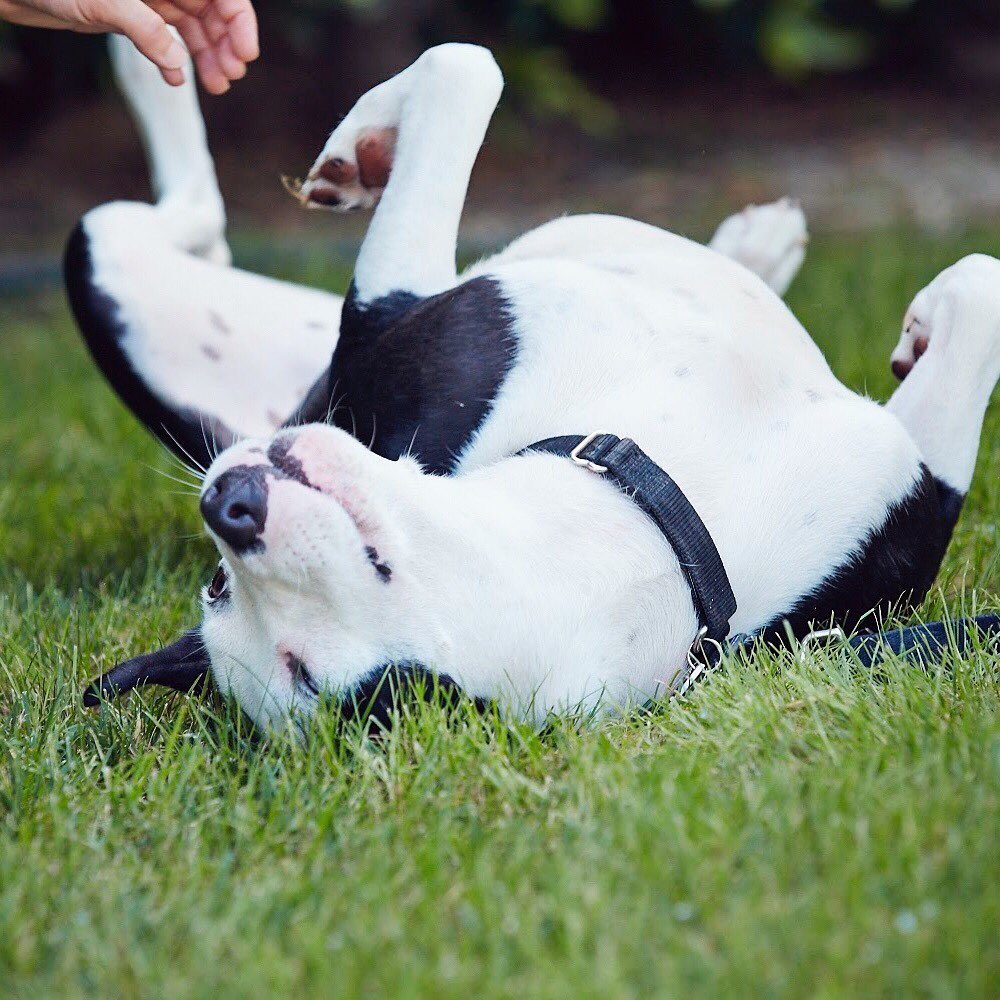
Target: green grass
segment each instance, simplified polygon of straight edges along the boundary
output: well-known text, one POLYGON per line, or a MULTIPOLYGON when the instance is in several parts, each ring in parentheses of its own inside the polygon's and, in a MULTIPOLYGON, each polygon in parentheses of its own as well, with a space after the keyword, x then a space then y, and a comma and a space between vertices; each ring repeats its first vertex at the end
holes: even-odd
MULTIPOLYGON (((195 617, 195 589, 214 566, 191 500, 153 470, 172 466, 108 393, 79 345, 60 299, 0 302, 0 850, 0 994, 208 995, 222 994, 631 996, 702 993, 995 995, 1000 974, 1000 708, 996 667, 983 652, 926 674, 896 663, 876 678, 821 650, 804 662, 781 656, 731 668, 684 702, 590 728, 559 722, 543 735, 431 706, 413 711, 381 745, 320 720, 307 746, 256 737, 234 709, 211 698, 147 695, 89 714, 79 706, 82 682, 121 656, 169 638, 195 617)), ((906 302, 939 268, 971 249, 1000 250, 1000 234, 982 234, 939 242, 901 234, 835 241, 817 238, 791 300, 846 382, 882 398, 892 389, 886 361, 906 302)), ((976 482, 936 593, 922 614, 997 607, 1000 407, 993 407, 984 436, 976 482)))

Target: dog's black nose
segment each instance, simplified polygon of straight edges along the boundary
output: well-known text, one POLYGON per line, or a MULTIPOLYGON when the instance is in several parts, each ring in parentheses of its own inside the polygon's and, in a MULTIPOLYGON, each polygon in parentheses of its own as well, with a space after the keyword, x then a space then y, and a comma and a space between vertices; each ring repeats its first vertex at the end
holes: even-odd
POLYGON ((243 466, 227 470, 205 491, 200 503, 201 513, 208 526, 237 553, 243 553, 259 545, 267 518, 267 488, 264 477, 264 466, 249 467, 243 466))

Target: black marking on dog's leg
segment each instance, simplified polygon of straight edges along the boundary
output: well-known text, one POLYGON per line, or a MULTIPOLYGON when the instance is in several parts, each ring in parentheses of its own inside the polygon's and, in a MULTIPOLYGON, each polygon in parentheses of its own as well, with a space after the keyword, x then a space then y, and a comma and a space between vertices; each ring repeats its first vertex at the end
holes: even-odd
POLYGON ((890 507, 882 524, 869 532, 854 554, 810 594, 800 599, 790 611, 771 622, 762 633, 765 641, 782 643, 787 637, 786 625, 794 636, 801 638, 815 626, 824 627, 833 622, 850 630, 873 613, 878 616, 917 605, 925 597, 936 577, 961 507, 962 498, 957 492, 934 478, 926 466, 921 465, 919 477, 909 493, 890 507))
POLYGON ((214 311, 210 310, 209 313, 210 324, 215 331, 223 335, 227 336, 231 334, 231 329, 219 314, 214 311))
POLYGON ((70 236, 64 255, 64 280, 71 309, 87 347, 101 372, 124 403, 152 434, 183 461, 207 468, 214 457, 203 428, 210 427, 219 450, 234 442, 235 434, 213 415, 170 406, 157 396, 134 367, 124 346, 129 331, 121 318, 118 303, 99 287, 95 280, 91 240, 82 220, 70 236))
MULTIPOLYGON (((425 300, 400 290, 368 303, 361 303, 352 282, 342 312, 341 331, 327 383, 341 393, 332 416, 333 423, 362 441, 378 454, 391 460, 412 452, 429 472, 446 473, 453 471, 458 457, 486 418, 501 387, 515 363, 518 348, 510 309, 497 280, 481 275, 425 300)), ((334 401, 328 395, 322 410, 328 413, 334 401)))
MULTIPOLYGON (((374 722, 385 729, 390 728, 395 713, 409 697, 428 702, 438 697, 447 708, 455 708, 466 695, 462 688, 447 674, 436 674, 420 663, 410 662, 397 664, 385 664, 371 670, 342 700, 341 715, 344 720, 374 722)), ((471 700, 478 712, 485 712, 489 704, 488 699, 472 696, 471 700)))
POLYGON ((388 583, 392 577, 392 569, 388 564, 380 562, 378 550, 375 547, 370 545, 365 547, 366 554, 370 562, 382 580, 388 583))

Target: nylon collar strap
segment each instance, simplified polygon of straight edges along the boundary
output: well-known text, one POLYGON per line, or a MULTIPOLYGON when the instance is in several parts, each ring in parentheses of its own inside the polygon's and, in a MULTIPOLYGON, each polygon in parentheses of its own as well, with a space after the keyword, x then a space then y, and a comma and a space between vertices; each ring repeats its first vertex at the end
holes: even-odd
POLYGON ((609 480, 625 493, 652 519, 674 550, 690 588, 700 627, 699 640, 720 644, 726 639, 737 604, 724 564, 707 528, 680 488, 668 474, 642 451, 634 441, 607 433, 597 433, 585 436, 564 436, 547 439, 533 444, 523 452, 542 452, 570 458, 574 463, 609 480))

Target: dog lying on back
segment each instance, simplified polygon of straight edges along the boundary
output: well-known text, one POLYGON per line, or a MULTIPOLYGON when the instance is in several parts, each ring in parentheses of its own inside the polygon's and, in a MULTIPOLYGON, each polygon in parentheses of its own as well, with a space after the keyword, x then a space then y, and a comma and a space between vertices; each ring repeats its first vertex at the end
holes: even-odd
POLYGON ((1000 261, 970 257, 946 271, 912 302, 892 364, 904 381, 885 408, 844 388, 779 296, 803 258, 802 214, 790 202, 759 209, 724 224, 715 242, 733 257, 632 220, 600 216, 568 217, 542 226, 458 276, 455 239, 471 168, 501 91, 502 78, 488 51, 450 44, 429 51, 402 73, 364 95, 331 136, 297 195, 306 205, 338 209, 377 206, 345 301, 283 286, 186 256, 191 279, 173 294, 215 317, 163 336, 114 236, 112 205, 90 214, 71 241, 67 277, 75 312, 104 372, 155 432, 154 409, 177 446, 199 458, 209 450, 205 424, 227 447, 205 472, 200 507, 223 561, 204 597, 204 622, 172 647, 121 665, 103 679, 106 694, 151 681, 185 688, 206 671, 259 723, 274 724, 331 696, 356 705, 378 700, 387 673, 425 676, 539 721, 552 711, 619 707, 657 697, 685 666, 699 626, 687 579, 670 544, 628 494, 564 458, 524 450, 541 438, 606 430, 634 439, 681 487, 714 538, 737 598, 733 632, 802 635, 815 623, 854 623, 870 611, 922 598, 934 580, 973 473, 983 417, 1000 372, 1000 261), (312 324, 308 351, 255 333, 245 341, 256 358, 243 358, 231 312, 247 314, 240 282, 262 303, 269 294, 293 305, 275 328, 312 324), (331 365, 307 386, 303 381, 336 312, 340 323, 331 365), (187 375, 176 366, 198 354, 196 344, 216 351, 218 393, 202 360, 187 375), (273 395, 260 364, 272 358, 273 395))

